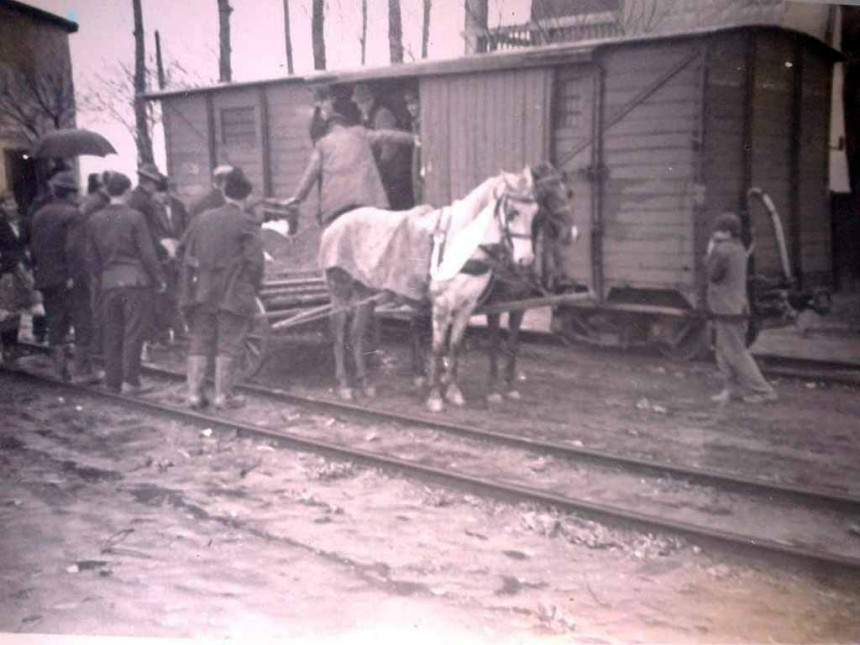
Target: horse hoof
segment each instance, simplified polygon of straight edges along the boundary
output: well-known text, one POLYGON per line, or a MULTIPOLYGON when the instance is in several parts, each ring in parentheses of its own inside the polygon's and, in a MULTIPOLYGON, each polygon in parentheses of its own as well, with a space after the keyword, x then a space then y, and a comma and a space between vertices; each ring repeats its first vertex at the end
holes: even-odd
POLYGON ((341 387, 338 391, 339 398, 344 401, 352 401, 354 397, 352 389, 347 387, 341 387))
POLYGON ((521 395, 519 391, 515 390, 510 390, 505 393, 505 397, 508 399, 513 400, 521 400, 521 395))
POLYGON ((427 381, 426 377, 422 376, 416 376, 413 380, 413 385, 415 389, 423 389, 427 385, 427 381))
POLYGON ((488 395, 487 398, 488 403, 493 404, 498 404, 503 402, 503 398, 501 394, 497 392, 495 392, 488 395))
POLYGON ((444 411, 445 405, 441 397, 437 396, 436 397, 432 397, 427 400, 426 405, 427 409, 432 412, 437 413, 444 411))
POLYGON ((376 397, 377 393, 375 386, 370 385, 362 387, 362 393, 365 397, 369 399, 373 399, 376 397))
POLYGON ((448 402, 458 407, 461 407, 465 405, 465 401, 462 393, 459 388, 455 385, 451 385, 446 391, 445 397, 448 402))

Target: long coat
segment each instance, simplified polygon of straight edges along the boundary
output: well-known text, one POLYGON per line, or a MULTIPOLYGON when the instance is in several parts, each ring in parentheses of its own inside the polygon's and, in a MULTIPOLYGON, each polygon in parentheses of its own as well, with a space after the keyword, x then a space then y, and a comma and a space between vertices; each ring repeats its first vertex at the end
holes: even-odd
POLYGON ((247 317, 256 313, 256 295, 262 285, 264 269, 264 255, 259 225, 237 205, 229 203, 217 209, 205 211, 193 219, 181 244, 181 268, 180 305, 187 310, 202 307, 211 312, 226 311, 247 317))
POLYGON ((373 146, 384 143, 409 144, 414 143, 414 134, 392 130, 369 130, 362 126, 347 127, 336 125, 316 143, 311 158, 296 192, 299 201, 303 201, 316 181, 321 181, 320 221, 326 225, 345 208, 351 206, 369 206, 387 209, 389 204, 373 154, 373 146))
POLYGON ((91 273, 97 281, 97 286, 103 291, 126 287, 152 287, 164 284, 164 276, 156 255, 151 236, 143 214, 123 204, 110 204, 90 217, 86 223, 88 260, 91 273))
POLYGON ((66 251, 68 233, 79 216, 78 208, 71 201, 55 200, 43 206, 34 214, 30 227, 30 247, 34 267, 35 287, 40 290, 64 286, 72 276, 70 264, 66 251))

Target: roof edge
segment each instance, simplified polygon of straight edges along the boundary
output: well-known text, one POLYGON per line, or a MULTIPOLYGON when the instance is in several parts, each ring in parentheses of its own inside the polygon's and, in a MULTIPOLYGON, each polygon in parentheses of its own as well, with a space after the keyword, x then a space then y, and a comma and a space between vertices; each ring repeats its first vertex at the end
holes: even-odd
POLYGON ((805 32, 770 24, 744 24, 725 27, 713 27, 668 34, 656 34, 626 38, 610 38, 556 44, 511 51, 495 52, 455 58, 333 71, 319 71, 306 74, 227 84, 222 83, 201 87, 151 92, 142 95, 146 100, 153 100, 291 83, 332 84, 402 78, 501 70, 516 67, 529 67, 551 65, 555 63, 590 62, 597 52, 615 47, 666 41, 674 41, 741 31, 771 31, 793 35, 807 41, 814 47, 819 48, 833 61, 845 60, 843 54, 817 38, 805 32))
POLYGON ((14 0, 0 0, 0 6, 8 7, 13 10, 29 16, 38 20, 51 23, 62 28, 68 33, 76 33, 80 26, 75 22, 61 17, 48 11, 14 0))

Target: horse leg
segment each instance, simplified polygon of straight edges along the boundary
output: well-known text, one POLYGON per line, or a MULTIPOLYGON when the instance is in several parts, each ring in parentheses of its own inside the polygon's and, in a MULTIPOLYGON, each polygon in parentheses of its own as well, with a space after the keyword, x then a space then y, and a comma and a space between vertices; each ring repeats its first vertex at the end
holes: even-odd
POLYGON ((432 331, 432 324, 430 316, 426 316, 418 312, 415 316, 410 319, 410 335, 413 381, 416 388, 422 388, 426 383, 426 374, 424 338, 432 331))
POLYGON ((356 368, 356 377, 364 395, 369 398, 374 398, 376 394, 376 389, 370 382, 367 374, 366 359, 364 352, 364 340, 369 324, 373 324, 373 308, 371 304, 366 303, 357 307, 354 314, 351 332, 352 349, 356 368))
POLYGON ((489 374, 488 393, 487 398, 489 403, 497 403, 502 401, 502 397, 498 391, 498 356, 500 336, 500 314, 488 314, 487 319, 489 338, 489 374))
POLYGON ((429 410, 435 412, 440 412, 444 410, 444 402, 440 390, 440 371, 444 350, 444 344, 450 318, 447 311, 443 312, 434 306, 432 318, 433 337, 431 355, 428 365, 427 378, 430 388, 426 405, 429 410))
POLYGON ((505 375, 506 397, 516 400, 520 399, 520 394, 516 387, 517 374, 516 367, 519 346, 518 339, 524 315, 524 311, 511 311, 509 314, 509 333, 507 347, 508 361, 506 365, 505 375))
POLYGON ((339 397, 344 400, 351 400, 353 397, 352 390, 349 385, 345 362, 345 356, 346 352, 345 343, 347 316, 347 311, 340 307, 334 307, 331 317, 332 330, 334 339, 334 353, 336 369, 336 376, 339 397))
POLYGON ((449 361, 446 379, 448 383, 445 395, 446 400, 456 406, 460 407, 465 404, 465 400, 457 382, 458 377, 459 355, 465 333, 473 308, 466 308, 457 312, 453 321, 450 335, 449 352, 449 361))

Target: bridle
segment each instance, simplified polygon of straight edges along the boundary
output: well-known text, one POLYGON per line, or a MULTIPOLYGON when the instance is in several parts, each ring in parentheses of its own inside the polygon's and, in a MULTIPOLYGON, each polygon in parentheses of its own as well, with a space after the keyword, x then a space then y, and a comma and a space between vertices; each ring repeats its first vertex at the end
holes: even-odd
POLYGON ((533 197, 525 197, 517 195, 511 195, 504 193, 497 198, 494 210, 494 215, 499 225, 502 235, 502 244, 507 251, 513 253, 514 239, 527 239, 533 241, 533 237, 532 233, 520 233, 512 231, 510 227, 510 222, 513 216, 519 213, 517 210, 511 207, 511 202, 525 204, 534 204, 538 201, 533 197))

